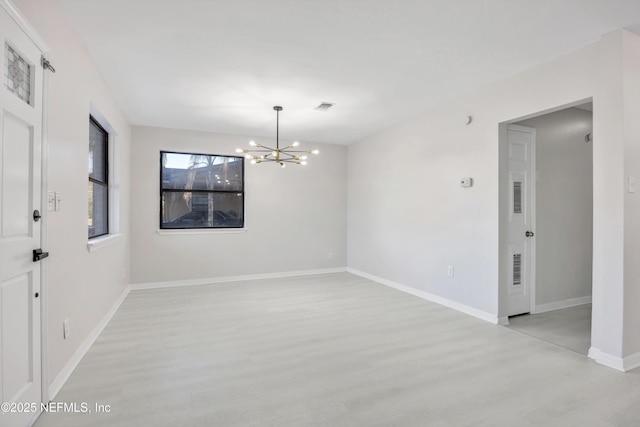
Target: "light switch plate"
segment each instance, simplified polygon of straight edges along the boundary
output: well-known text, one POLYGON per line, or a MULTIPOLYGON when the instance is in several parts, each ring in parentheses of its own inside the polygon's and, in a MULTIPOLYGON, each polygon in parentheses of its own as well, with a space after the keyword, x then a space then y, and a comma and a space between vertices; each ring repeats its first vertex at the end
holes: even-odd
POLYGON ((473 184, 473 179, 470 177, 463 177, 465 178, 461 178, 460 183, 461 187, 466 188, 468 188, 472 186, 473 184))
POLYGON ((56 202, 55 203, 56 198, 55 196, 55 192, 51 191, 48 191, 47 198, 47 210, 50 211, 54 211, 56 202))

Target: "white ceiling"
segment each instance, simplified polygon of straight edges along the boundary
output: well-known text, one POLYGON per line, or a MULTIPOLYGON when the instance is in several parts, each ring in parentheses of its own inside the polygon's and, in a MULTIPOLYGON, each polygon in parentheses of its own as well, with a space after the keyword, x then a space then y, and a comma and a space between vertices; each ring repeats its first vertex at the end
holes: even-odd
POLYGON ((347 144, 499 80, 598 40, 602 35, 624 26, 640 34, 640 0, 209 0, 60 0, 71 22, 80 35, 120 105, 133 124, 209 131, 274 138, 275 126, 274 105, 282 105, 281 137, 306 141, 347 144), (320 112, 312 109, 323 101, 336 103, 329 112, 320 112))

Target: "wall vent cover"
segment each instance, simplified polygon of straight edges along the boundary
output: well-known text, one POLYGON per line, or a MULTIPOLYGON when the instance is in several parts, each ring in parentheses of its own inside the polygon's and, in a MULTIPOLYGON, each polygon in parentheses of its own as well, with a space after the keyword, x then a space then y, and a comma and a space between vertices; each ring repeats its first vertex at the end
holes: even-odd
POLYGON ((328 110, 336 104, 334 103, 326 102, 322 102, 321 104, 316 107, 315 106, 315 110, 322 111, 326 111, 328 110))
POLYGON ((518 286, 522 284, 522 279, 521 275, 522 271, 522 255, 520 254, 513 254, 513 286, 518 286))
POLYGON ((516 214, 522 214, 522 182, 516 182, 518 181, 514 182, 513 183, 513 213, 516 214))

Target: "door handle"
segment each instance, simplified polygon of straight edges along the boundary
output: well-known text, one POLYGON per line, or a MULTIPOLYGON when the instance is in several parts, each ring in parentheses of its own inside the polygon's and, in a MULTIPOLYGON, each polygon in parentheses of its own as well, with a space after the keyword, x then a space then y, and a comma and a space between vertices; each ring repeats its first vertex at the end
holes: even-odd
POLYGON ((50 253, 46 252, 42 252, 44 251, 40 248, 41 249, 34 249, 33 252, 33 262, 37 262, 42 260, 43 259, 48 257, 50 253))
POLYGON ((530 231, 526 231, 525 236, 528 237, 533 237, 534 235, 534 233, 530 231))

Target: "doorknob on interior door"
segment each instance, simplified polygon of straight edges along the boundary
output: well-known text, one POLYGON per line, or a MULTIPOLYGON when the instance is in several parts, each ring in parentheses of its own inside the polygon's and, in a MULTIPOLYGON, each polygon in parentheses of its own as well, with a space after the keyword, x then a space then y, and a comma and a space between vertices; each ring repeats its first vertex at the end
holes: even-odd
POLYGON ((50 253, 46 252, 45 252, 41 249, 34 249, 32 253, 33 253, 33 259, 32 257, 33 262, 37 262, 42 260, 43 259, 48 257, 50 253))
POLYGON ((530 231, 526 231, 525 236, 528 237, 533 237, 534 235, 534 233, 530 231))

